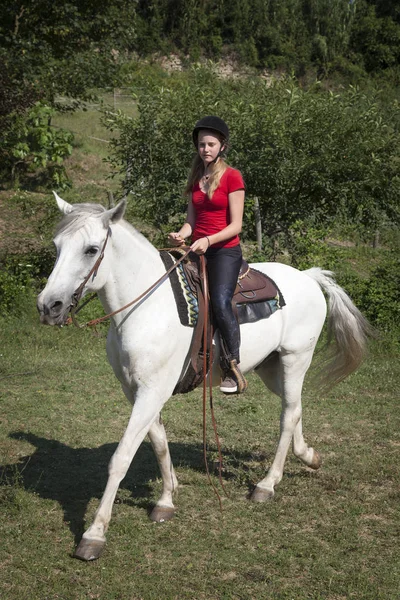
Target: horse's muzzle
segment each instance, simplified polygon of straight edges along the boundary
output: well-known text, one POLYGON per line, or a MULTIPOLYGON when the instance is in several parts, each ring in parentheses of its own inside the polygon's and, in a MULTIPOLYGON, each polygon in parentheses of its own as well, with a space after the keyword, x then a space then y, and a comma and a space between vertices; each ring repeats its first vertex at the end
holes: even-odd
POLYGON ((65 324, 68 318, 70 309, 70 304, 66 304, 61 300, 51 300, 46 302, 42 299, 40 294, 37 301, 37 307, 40 317, 40 323, 48 325, 56 325, 61 326, 65 324))

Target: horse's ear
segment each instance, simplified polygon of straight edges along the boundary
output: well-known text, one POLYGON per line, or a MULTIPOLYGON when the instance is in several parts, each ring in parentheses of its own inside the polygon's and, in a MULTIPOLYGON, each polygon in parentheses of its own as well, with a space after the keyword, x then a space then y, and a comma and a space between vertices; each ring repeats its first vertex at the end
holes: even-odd
POLYGON ((65 201, 60 197, 58 195, 55 191, 53 191, 58 207, 61 212, 65 214, 69 214, 73 209, 73 206, 65 201))
POLYGON ((124 215, 126 208, 126 200, 125 198, 119 202, 116 206, 108 210, 102 215, 102 219, 107 228, 110 223, 115 223, 122 219, 124 215))

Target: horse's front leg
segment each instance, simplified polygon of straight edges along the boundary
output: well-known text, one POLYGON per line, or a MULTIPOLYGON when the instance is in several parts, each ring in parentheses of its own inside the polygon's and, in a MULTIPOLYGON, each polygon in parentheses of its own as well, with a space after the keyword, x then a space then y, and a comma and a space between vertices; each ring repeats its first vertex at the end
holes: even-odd
POLYGON ((99 557, 105 545, 106 540, 105 535, 111 518, 112 508, 119 485, 126 474, 134 456, 139 446, 157 418, 163 405, 167 399, 161 395, 160 389, 152 391, 146 386, 137 390, 135 401, 127 428, 109 464, 109 475, 105 490, 93 522, 83 535, 82 539, 75 552, 74 557, 84 560, 93 560, 99 557))
POLYGON ((151 520, 158 522, 164 522, 172 519, 175 513, 175 508, 173 502, 173 494, 179 485, 175 474, 170 455, 166 433, 160 414, 159 418, 156 419, 151 426, 148 434, 158 462, 161 473, 163 486, 162 494, 155 506, 150 515, 151 520))

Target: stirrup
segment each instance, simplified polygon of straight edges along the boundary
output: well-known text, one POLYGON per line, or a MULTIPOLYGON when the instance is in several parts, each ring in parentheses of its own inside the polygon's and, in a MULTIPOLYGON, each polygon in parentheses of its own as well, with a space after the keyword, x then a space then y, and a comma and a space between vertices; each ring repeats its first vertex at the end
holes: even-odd
POLYGON ((247 381, 243 375, 239 367, 238 367, 236 359, 234 359, 229 362, 230 368, 236 379, 237 380, 238 388, 237 392, 239 393, 243 393, 247 389, 248 385, 247 381))
POLYGON ((246 380, 239 367, 238 366, 236 359, 232 359, 234 360, 229 361, 229 367, 235 378, 237 382, 237 393, 241 393, 245 392, 248 386, 247 380, 246 380))

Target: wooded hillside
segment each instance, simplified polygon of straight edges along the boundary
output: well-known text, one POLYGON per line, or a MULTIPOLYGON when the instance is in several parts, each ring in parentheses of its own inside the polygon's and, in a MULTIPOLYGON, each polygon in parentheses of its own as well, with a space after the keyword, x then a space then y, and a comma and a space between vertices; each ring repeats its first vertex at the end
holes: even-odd
POLYGON ((235 52, 243 63, 257 67, 294 69, 299 74, 311 65, 317 65, 321 70, 350 68, 351 64, 368 73, 398 65, 400 56, 400 8, 396 0, 280 0, 205 0, 201 3, 190 0, 156 0, 149 2, 141 0, 138 4, 136 49, 141 53, 178 49, 196 58, 203 54, 215 59, 228 52, 235 52))
POLYGON ((298 76, 311 67, 316 68, 321 77, 336 70, 354 77, 390 70, 390 77, 399 80, 400 45, 400 4, 395 0, 204 0, 198 2, 187 0, 89 1, 84 3, 74 0, 18 0, 0 5, 0 60, 1 64, 0 96, 4 95, 4 87, 23 84, 52 100, 58 92, 81 95, 91 86, 109 83, 115 76, 118 65, 135 53, 141 56, 177 52, 191 60, 205 57, 216 59, 225 56, 233 56, 244 64, 257 68, 293 70, 298 76))

